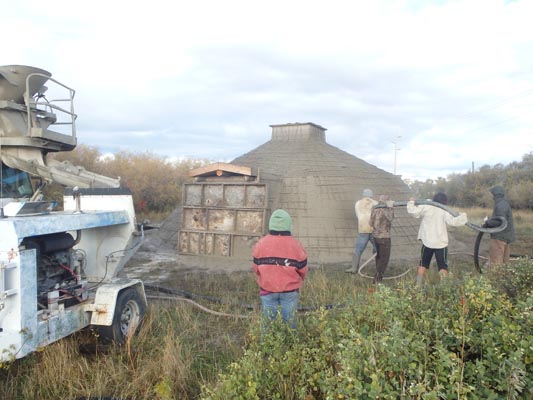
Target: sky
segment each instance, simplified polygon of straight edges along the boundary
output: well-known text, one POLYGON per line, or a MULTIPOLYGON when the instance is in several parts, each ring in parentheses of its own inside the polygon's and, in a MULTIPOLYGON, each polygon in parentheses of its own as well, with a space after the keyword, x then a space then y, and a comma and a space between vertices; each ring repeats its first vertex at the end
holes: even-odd
POLYGON ((235 0, 65 1, 1 0, 0 24, 4 33, 0 53, 0 65, 29 65, 50 71, 53 78, 75 90, 75 106, 78 143, 98 148, 102 153, 149 152, 170 159, 197 158, 226 163, 271 139, 271 125, 309 121, 327 129, 326 142, 387 171, 411 180, 435 179, 485 166, 521 161, 523 155, 533 151, 533 54, 532 1, 460 0, 407 1, 316 0, 235 0))

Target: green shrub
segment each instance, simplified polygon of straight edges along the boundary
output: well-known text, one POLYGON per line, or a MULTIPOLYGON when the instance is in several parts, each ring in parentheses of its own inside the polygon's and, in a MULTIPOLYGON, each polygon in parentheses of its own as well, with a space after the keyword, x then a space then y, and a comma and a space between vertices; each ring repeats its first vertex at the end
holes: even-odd
POLYGON ((340 310, 325 310, 300 318, 297 336, 284 336, 281 329, 274 330, 252 342, 242 358, 221 375, 217 383, 203 388, 202 399, 401 399, 440 399, 444 398, 467 399, 517 399, 532 395, 533 375, 532 302, 528 297, 526 301, 513 303, 496 289, 486 277, 466 280, 463 284, 449 279, 423 290, 407 287, 388 288, 384 286, 340 310))
POLYGON ((525 258, 518 261, 510 263, 506 265, 496 266, 494 270, 489 273, 497 288, 510 297, 514 298, 517 297, 521 298, 526 297, 531 294, 533 286, 533 262, 525 258))

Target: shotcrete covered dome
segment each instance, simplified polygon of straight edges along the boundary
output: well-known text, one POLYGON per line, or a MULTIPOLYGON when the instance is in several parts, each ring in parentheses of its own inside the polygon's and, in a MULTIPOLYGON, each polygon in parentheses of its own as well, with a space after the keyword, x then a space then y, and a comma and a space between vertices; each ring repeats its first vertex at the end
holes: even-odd
MULTIPOLYGON (((293 233, 304 245, 308 252, 310 264, 350 263, 357 234, 357 222, 355 216, 354 203, 362 197, 363 190, 367 188, 373 190, 375 200, 382 194, 387 194, 395 201, 406 201, 410 196, 409 188, 399 177, 378 168, 340 149, 328 144, 325 139, 325 128, 312 123, 292 123, 281 125, 272 125, 272 139, 251 151, 233 160, 231 164, 251 167, 257 170, 260 180, 268 185, 268 203, 270 212, 280 207, 289 212, 293 219, 293 233)), ((391 262, 416 259, 419 249, 416 239, 419 221, 406 213, 405 208, 395 208, 395 218, 392 229, 392 247, 391 262)))

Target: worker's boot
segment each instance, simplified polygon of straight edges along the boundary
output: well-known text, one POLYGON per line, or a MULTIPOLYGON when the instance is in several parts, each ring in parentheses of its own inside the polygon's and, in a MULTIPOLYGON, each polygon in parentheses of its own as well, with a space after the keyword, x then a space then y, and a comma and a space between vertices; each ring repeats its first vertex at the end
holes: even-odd
POLYGON ((352 267, 348 268, 350 269, 345 270, 345 272, 350 273, 354 273, 354 274, 358 272, 359 263, 360 259, 360 255, 354 253, 352 259, 352 267))
POLYGON ((415 283, 417 288, 419 288, 423 287, 423 277, 418 275, 416 277, 415 283))

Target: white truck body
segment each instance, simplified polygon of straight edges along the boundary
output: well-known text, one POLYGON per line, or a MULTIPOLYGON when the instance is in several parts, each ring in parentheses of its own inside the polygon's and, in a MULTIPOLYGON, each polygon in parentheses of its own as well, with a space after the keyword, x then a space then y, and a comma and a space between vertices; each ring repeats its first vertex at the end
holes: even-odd
MULTIPOLYGON (((142 243, 143 230, 137 226, 131 193, 127 189, 119 188, 119 180, 91 173, 82 168, 46 159, 47 152, 72 150, 76 144, 73 104, 64 109, 50 106, 51 101, 42 102, 45 83, 52 75, 43 70, 22 66, 0 67, 0 157, 2 166, 0 199, 0 362, 17 359, 90 325, 99 326, 104 337, 122 342, 138 329, 146 307, 146 299, 142 282, 136 279, 129 279, 119 276, 125 264, 142 243), (68 186, 63 201, 63 211, 54 211, 54 203, 39 200, 25 181, 18 178, 23 173, 68 186), (65 111, 69 115, 72 132, 66 135, 49 130, 57 121, 55 113, 65 111)), ((71 103, 75 92, 60 84, 68 90, 71 103)))

